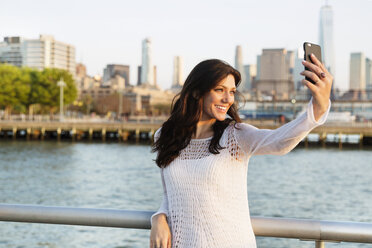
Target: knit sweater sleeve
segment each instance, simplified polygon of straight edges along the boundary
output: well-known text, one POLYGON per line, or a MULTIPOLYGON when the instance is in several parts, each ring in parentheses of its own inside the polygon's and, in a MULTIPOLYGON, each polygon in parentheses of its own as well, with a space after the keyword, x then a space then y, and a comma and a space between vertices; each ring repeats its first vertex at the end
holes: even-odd
POLYGON ((235 130, 235 136, 238 143, 248 156, 269 154, 276 155, 284 155, 293 149, 304 138, 305 138, 310 131, 316 127, 325 123, 332 103, 329 100, 329 106, 327 110, 317 122, 315 119, 313 111, 312 97, 308 104, 306 112, 297 117, 297 118, 274 130, 264 129, 259 129, 251 125, 240 122, 235 130))
MULTIPOLYGON (((164 173, 163 168, 160 168, 161 178, 162 182, 163 194, 162 202, 158 211, 154 213, 151 217, 151 224, 152 226, 153 218, 154 216, 164 213, 168 218, 168 203, 166 187, 164 179, 164 173)), ((154 136, 154 141, 155 141, 159 138, 160 134, 160 130, 161 129, 157 130, 154 136)))

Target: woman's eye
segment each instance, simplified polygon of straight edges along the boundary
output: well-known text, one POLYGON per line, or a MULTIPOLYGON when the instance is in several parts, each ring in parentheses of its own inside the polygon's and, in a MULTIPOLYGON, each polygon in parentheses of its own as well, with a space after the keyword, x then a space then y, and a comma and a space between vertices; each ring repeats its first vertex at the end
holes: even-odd
POLYGON ((224 91, 222 90, 224 89, 218 88, 216 89, 215 90, 215 91, 220 92, 224 91))
POLYGON ((230 91, 232 92, 230 93, 235 95, 236 93, 236 91, 230 91))

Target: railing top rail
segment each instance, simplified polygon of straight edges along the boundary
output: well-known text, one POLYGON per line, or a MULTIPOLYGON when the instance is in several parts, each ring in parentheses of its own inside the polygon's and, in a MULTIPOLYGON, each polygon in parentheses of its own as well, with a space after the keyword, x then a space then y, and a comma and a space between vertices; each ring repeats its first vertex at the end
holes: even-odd
MULTIPOLYGON (((149 211, 141 211, 110 209, 77 208, 67 207, 54 207, 30 205, 0 204, 0 221, 39 223, 94 226, 145 229, 150 229, 150 217, 155 212, 149 211)), ((257 217, 252 217, 252 223, 255 235, 259 236, 300 239, 305 240, 318 240, 343 242, 372 243, 372 223, 330 221, 299 219, 279 218, 257 217)))

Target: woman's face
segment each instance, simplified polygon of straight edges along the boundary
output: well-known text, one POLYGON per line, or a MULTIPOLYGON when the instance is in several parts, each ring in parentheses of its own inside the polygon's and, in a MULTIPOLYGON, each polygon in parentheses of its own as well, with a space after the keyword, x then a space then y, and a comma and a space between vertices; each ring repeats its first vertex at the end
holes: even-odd
POLYGON ((202 114, 201 121, 205 121, 209 120, 214 119, 221 121, 225 120, 227 112, 230 107, 234 102, 234 96, 236 92, 235 80, 233 75, 229 74, 226 78, 222 80, 212 89, 204 96, 203 103, 203 110, 202 114))

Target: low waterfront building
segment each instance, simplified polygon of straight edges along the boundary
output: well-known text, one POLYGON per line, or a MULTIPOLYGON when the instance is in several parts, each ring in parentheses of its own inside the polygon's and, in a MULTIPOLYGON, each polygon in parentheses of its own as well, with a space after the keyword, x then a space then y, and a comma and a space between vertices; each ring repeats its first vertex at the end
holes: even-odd
POLYGON ((115 77, 104 83, 100 78, 96 77, 89 77, 89 76, 82 78, 82 80, 80 83, 82 87, 81 86, 81 91, 79 97, 80 98, 84 98, 85 95, 89 95, 92 97, 93 101, 97 101, 99 99, 103 97, 109 96, 113 94, 123 90, 124 89, 125 81, 121 76, 117 75, 115 77))
POLYGON ((114 78, 106 82, 98 81, 94 78, 84 77, 80 83, 82 84, 82 89, 78 99, 85 99, 88 95, 92 100, 96 111, 100 114, 105 114, 110 111, 111 112, 119 113, 119 115, 128 115, 149 114, 153 115, 162 114, 162 112, 169 112, 171 103, 175 94, 173 91, 164 91, 154 87, 146 85, 125 87, 125 79, 118 75, 114 78))
POLYGON ((53 36, 49 35, 40 35, 39 39, 27 39, 20 37, 5 37, 3 42, 0 45, 0 61, 14 65, 19 67, 24 66, 41 70, 45 68, 56 68, 69 71, 75 77, 75 47, 69 44, 55 40, 53 36))
POLYGON ((126 89, 124 95, 131 98, 131 102, 136 109, 132 108, 132 112, 134 110, 138 113, 157 114, 161 114, 156 112, 160 112, 154 110, 166 109, 170 110, 171 103, 175 95, 175 93, 171 91, 164 91, 154 87, 138 86, 140 87, 131 87, 130 89, 126 89))
POLYGON ((259 95, 269 96, 275 99, 285 100, 293 98, 294 92, 294 86, 293 77, 290 70, 292 63, 289 63, 292 57, 293 59, 294 57, 293 53, 288 54, 286 49, 263 49, 262 55, 258 56, 257 73, 258 76, 254 83, 253 87, 259 95))
POLYGON ((109 81, 114 78, 118 75, 125 79, 125 86, 129 86, 130 84, 130 69, 129 65, 113 64, 108 64, 104 70, 103 77, 103 82, 105 82, 109 81))

